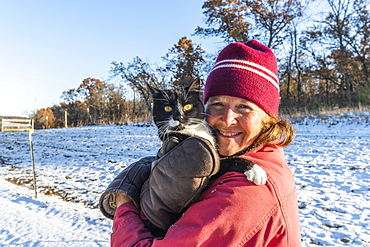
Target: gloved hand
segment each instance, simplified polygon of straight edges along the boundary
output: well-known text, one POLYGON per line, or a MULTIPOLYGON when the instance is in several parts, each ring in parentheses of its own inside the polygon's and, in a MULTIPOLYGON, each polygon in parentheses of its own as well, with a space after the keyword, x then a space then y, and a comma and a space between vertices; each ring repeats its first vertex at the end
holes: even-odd
POLYGON ((151 169, 152 162, 156 159, 154 156, 143 158, 124 169, 109 185, 106 190, 101 196, 99 202, 99 207, 104 216, 113 220, 116 209, 115 196, 116 193, 122 193, 130 198, 133 202, 137 208, 139 208, 140 192, 144 182, 148 179, 151 169))
POLYGON ((182 138, 181 136, 170 135, 169 137, 164 140, 160 149, 157 154, 157 159, 161 158, 164 155, 176 146, 183 140, 187 138, 188 136, 186 138, 182 138))
POLYGON ((170 137, 165 141, 161 151, 159 152, 158 159, 152 163, 152 171, 150 177, 144 184, 141 191, 140 204, 141 208, 145 215, 153 225, 161 229, 166 230, 175 222, 176 222, 181 214, 191 203, 197 199, 201 192, 207 185, 211 176, 218 172, 220 167, 219 156, 216 150, 208 140, 196 137, 190 137, 178 143, 175 137, 170 137))

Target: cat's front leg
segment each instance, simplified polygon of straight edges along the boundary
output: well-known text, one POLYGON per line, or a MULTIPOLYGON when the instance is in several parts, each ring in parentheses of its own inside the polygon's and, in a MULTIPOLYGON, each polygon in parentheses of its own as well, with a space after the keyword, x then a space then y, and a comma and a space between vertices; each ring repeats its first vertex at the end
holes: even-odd
POLYGON ((239 157, 224 157, 220 159, 221 163, 220 172, 214 177, 219 177, 225 173, 234 171, 235 172, 244 173, 249 181, 257 185, 265 184, 267 180, 267 175, 264 169, 253 162, 249 160, 239 157))
POLYGON ((248 170, 247 169, 244 173, 249 181, 254 183, 257 185, 265 184, 267 180, 267 175, 264 169, 256 164, 254 164, 252 168, 248 170))

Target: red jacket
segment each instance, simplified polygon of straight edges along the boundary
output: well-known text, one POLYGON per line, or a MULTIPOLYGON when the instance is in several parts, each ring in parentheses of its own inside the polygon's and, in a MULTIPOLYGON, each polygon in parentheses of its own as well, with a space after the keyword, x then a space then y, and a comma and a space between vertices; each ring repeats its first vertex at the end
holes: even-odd
POLYGON ((249 153, 242 156, 254 162, 264 168, 268 176, 267 184, 258 186, 253 184, 247 180, 244 174, 233 172, 228 172, 210 183, 200 196, 198 200, 191 205, 180 219, 174 225, 170 227, 165 237, 161 238, 154 238, 149 231, 145 228, 138 211, 132 203, 125 203, 117 209, 113 224, 113 232, 111 236, 111 246, 183 246, 195 247, 200 246, 222 247, 229 246, 284 246, 297 247, 301 246, 301 242, 297 199, 293 174, 285 162, 283 149, 279 147, 265 146, 253 150, 249 153))

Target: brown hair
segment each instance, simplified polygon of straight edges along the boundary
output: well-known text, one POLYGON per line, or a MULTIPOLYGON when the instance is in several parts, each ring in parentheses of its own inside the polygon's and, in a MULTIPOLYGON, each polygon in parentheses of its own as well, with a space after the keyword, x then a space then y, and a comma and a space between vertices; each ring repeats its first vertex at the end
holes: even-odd
POLYGON ((279 120, 266 114, 266 117, 264 122, 264 126, 261 131, 259 135, 254 142, 254 144, 263 144, 272 143, 279 146, 285 147, 291 144, 295 137, 295 131, 293 127, 288 121, 284 120, 279 120))

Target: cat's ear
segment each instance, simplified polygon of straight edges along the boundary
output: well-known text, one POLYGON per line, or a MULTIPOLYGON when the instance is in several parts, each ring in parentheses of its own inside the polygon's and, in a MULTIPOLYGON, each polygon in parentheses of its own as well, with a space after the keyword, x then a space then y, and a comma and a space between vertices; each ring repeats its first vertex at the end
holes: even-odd
POLYGON ((200 91, 200 80, 201 79, 197 78, 191 82, 186 88, 187 88, 187 91, 200 91))
POLYGON ((152 86, 148 85, 148 88, 151 95, 152 96, 156 94, 161 93, 161 90, 152 86))

